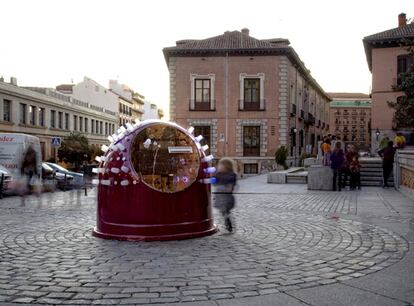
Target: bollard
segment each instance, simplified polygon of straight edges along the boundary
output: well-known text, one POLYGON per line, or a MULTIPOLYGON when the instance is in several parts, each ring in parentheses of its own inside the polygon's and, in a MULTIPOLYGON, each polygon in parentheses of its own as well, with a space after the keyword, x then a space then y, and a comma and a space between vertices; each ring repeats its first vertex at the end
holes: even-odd
POLYGON ((1 174, 0 189, 0 199, 4 198, 3 197, 4 186, 4 182, 5 178, 4 173, 1 174))

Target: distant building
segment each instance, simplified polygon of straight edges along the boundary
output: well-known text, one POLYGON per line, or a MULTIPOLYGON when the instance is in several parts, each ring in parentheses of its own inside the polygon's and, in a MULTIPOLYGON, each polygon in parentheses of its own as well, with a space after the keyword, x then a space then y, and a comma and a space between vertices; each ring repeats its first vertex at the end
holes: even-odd
POLYGON ((378 144, 382 137, 386 135, 393 139, 396 130, 402 128, 395 125, 393 118, 394 110, 387 105, 387 101, 397 102, 399 97, 403 96, 404 92, 397 92, 393 90, 393 86, 397 85, 400 81, 399 75, 407 71, 414 62, 414 56, 409 56, 407 48, 408 45, 414 46, 414 23, 407 24, 406 15, 402 12, 398 17, 398 27, 368 36, 363 39, 364 46, 369 69, 372 73, 372 127, 371 131, 372 149, 374 151, 378 148, 378 144), (379 131, 379 138, 377 135, 379 131))
POLYGON ((246 174, 253 174, 271 170, 275 168, 274 155, 277 149, 283 145, 288 147, 290 155, 290 163, 298 163, 300 157, 304 152, 315 153, 317 142, 329 131, 329 97, 311 75, 287 39, 257 39, 249 35, 248 28, 240 31, 227 31, 223 34, 208 39, 193 39, 177 41, 175 46, 166 48, 163 51, 170 74, 170 119, 184 126, 195 126, 195 134, 203 134, 205 143, 209 145, 211 153, 217 158, 227 156, 236 160, 238 164, 238 172, 246 174))
MULTIPOLYGON (((117 120, 118 114, 113 109, 112 105, 104 104, 111 109, 107 109, 96 100, 92 103, 82 100, 77 99, 70 95, 59 92, 52 88, 26 87, 21 87, 17 86, 17 80, 13 77, 10 83, 0 81, 0 132, 22 133, 34 135, 39 137, 41 146, 43 159, 46 160, 55 156, 56 150, 51 144, 52 137, 56 136, 65 137, 74 131, 83 133, 87 136, 90 143, 97 146, 107 143, 106 137, 114 132, 117 127, 117 120)), ((73 86, 71 85, 61 90, 72 91, 73 86)))
POLYGON ((371 115, 371 100, 369 95, 361 93, 328 93, 332 100, 330 103, 330 133, 339 137, 345 142, 354 143, 358 148, 370 149, 371 115))
POLYGON ((142 116, 144 112, 144 97, 137 93, 124 84, 120 84, 115 80, 109 80, 109 86, 110 90, 118 96, 119 118, 119 125, 125 125, 127 122, 132 123, 136 119, 142 120, 142 116))
POLYGON ((64 84, 56 86, 56 90, 75 99, 87 102, 91 105, 111 111, 114 113, 118 113, 117 96, 108 89, 95 81, 87 77, 84 77, 83 81, 79 83, 75 84, 64 84))
POLYGON ((164 115, 164 113, 162 109, 158 108, 158 106, 154 103, 151 102, 147 100, 145 100, 144 105, 144 113, 142 117, 142 120, 157 119, 162 119, 162 118, 164 115))

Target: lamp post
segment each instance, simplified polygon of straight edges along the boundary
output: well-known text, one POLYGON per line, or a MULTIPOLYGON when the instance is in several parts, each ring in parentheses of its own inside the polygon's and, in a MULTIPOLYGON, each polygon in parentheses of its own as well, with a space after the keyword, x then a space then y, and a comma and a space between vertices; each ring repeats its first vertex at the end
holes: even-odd
POLYGON ((296 140, 296 136, 297 130, 295 126, 293 129, 293 136, 295 141, 294 142, 295 146, 294 147, 294 166, 296 166, 296 155, 297 157, 296 149, 297 145, 296 140))
POLYGON ((378 142, 380 134, 381 134, 378 128, 377 128, 375 133, 376 135, 376 141, 378 142))

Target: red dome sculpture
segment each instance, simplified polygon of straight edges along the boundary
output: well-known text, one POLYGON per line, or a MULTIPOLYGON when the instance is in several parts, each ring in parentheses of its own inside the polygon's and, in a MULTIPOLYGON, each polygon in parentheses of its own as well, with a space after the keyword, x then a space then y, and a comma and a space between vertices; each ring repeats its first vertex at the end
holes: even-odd
POLYGON ((101 146, 105 154, 97 159, 100 163, 97 169, 98 179, 93 182, 98 185, 97 210, 97 225, 94 229, 93 234, 98 237, 124 240, 174 240, 205 236, 215 233, 217 229, 213 221, 211 207, 210 174, 216 170, 208 165, 214 157, 204 154, 209 146, 201 146, 199 142, 203 136, 193 137, 192 128, 188 131, 174 123, 170 123, 157 120, 150 120, 120 128, 117 133, 107 138, 112 142, 109 146, 101 146))

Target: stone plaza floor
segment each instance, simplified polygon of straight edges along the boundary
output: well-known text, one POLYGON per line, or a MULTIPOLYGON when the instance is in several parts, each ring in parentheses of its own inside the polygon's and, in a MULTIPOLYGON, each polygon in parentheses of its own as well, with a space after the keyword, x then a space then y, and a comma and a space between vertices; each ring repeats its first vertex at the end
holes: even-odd
MULTIPOLYGON (((24 205, 17 196, 0 200, 0 305, 29 304, 63 305, 74 304, 88 305, 92 304, 123 305, 149 304, 220 305, 414 305, 414 202, 393 189, 365 188, 361 191, 323 192, 307 191, 305 185, 267 185, 265 175, 240 180, 236 196, 237 204, 234 213, 236 232, 230 235, 222 231, 209 237, 179 241, 159 242, 132 242, 104 240, 91 236, 91 230, 95 224, 96 194, 92 190, 86 198, 81 191, 55 192, 37 197, 27 197, 24 205)), ((222 229, 222 220, 216 215, 216 221, 222 229)))

